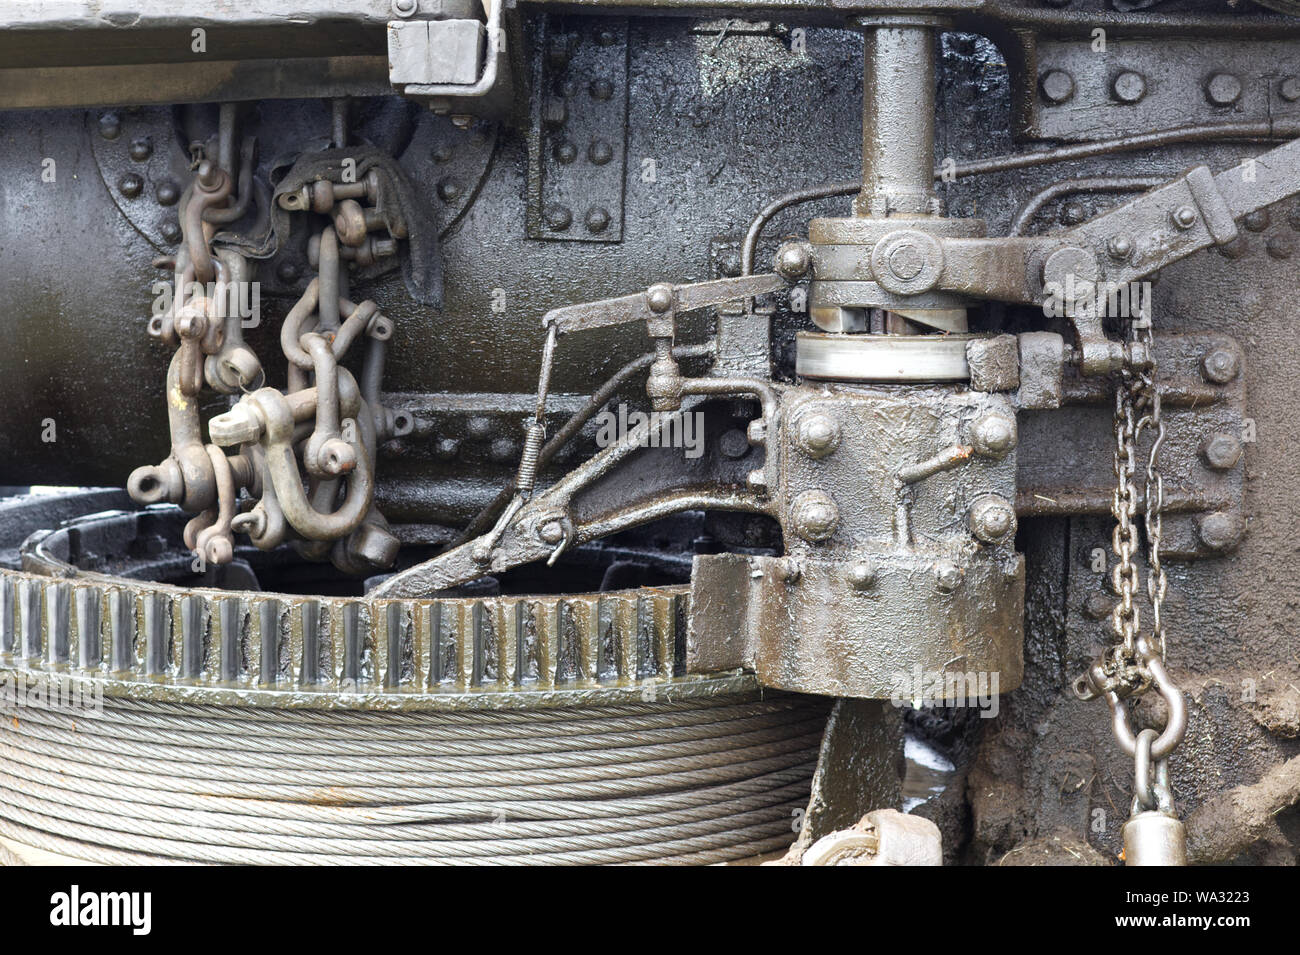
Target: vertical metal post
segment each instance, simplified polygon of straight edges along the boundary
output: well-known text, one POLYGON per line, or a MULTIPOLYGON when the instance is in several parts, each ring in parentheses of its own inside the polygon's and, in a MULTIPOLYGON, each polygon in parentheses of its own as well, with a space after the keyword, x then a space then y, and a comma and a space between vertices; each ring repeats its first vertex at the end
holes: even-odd
POLYGON ((882 17, 857 20, 865 32, 863 126, 863 187, 854 204, 858 216, 883 216, 891 214, 939 214, 939 204, 933 190, 935 115, 935 33, 941 21, 926 17, 882 17))

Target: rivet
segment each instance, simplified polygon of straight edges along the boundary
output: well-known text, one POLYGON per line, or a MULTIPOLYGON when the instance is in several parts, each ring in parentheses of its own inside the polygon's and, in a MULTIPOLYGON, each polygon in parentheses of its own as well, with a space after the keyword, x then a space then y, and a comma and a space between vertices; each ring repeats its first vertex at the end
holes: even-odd
POLYGON ((173 182, 169 180, 165 180, 156 186, 156 194, 157 202, 162 206, 172 206, 178 201, 180 193, 179 187, 173 182))
POLYGON ((174 244, 180 242, 182 237, 182 233, 178 222, 172 221, 164 222, 160 227, 160 234, 166 242, 174 244))
POLYGON ((1112 96, 1120 102, 1132 104, 1139 102, 1146 94, 1146 80, 1141 74, 1131 70, 1119 73, 1112 82, 1112 96))
POLYGON ((553 152, 556 161, 562 164, 570 164, 577 158, 577 149, 572 142, 565 140, 555 144, 553 152))
POLYGON ((1282 79, 1278 86, 1278 94, 1285 102, 1295 102, 1300 99, 1300 78, 1293 76, 1289 76, 1282 79))
POLYGON ((440 199, 445 202, 451 202, 457 200, 461 194, 461 188, 459 184, 455 179, 449 177, 441 180, 437 183, 436 190, 440 199))
POLYGON ((796 532, 806 541, 815 542, 824 540, 832 536, 838 524, 839 518, 838 508, 831 497, 819 489, 801 492, 794 500, 791 507, 791 513, 796 532))
POLYGON ((544 217, 547 227, 554 231, 562 231, 568 229, 572 222, 572 213, 567 207, 559 204, 549 204, 544 211, 544 217))
POLYGON ((592 142, 588 151, 588 157, 593 164, 599 165, 603 165, 609 162, 613 157, 613 150, 611 145, 606 140, 598 139, 592 142))
POLYGON ((120 193, 125 197, 129 199, 133 199, 139 196, 142 192, 144 183, 142 178, 138 174, 132 173, 126 173, 118 180, 118 188, 120 193))
POLYGON ((864 561, 853 564, 849 569, 846 576, 849 585, 852 589, 860 591, 868 590, 876 584, 877 574, 874 568, 868 563, 864 561))
POLYGON ((121 131, 121 123, 119 114, 115 112, 109 111, 100 115, 98 123, 100 134, 104 139, 111 140, 117 139, 121 131))
POLYGON ((1043 73, 1039 80, 1040 92, 1047 101, 1054 104, 1063 104, 1072 98, 1075 92, 1075 84, 1072 76, 1066 71, 1059 69, 1052 69, 1043 73))
POLYGON ((1262 232, 1267 228, 1270 222, 1268 211, 1261 209, 1246 214, 1243 218, 1243 225, 1249 230, 1255 232, 1262 232))
POLYGON ((1195 225, 1198 218, 1198 214, 1195 208, 1189 205, 1184 205, 1175 209, 1171 215, 1173 223, 1180 229, 1188 229, 1195 225))
POLYGON ((613 85, 608 79, 597 79, 592 81, 589 88, 590 95, 595 99, 603 101, 608 100, 613 96, 613 85))
POLYGON ((1227 73, 1216 73, 1207 80, 1204 87, 1206 97, 1211 104, 1218 106, 1227 106, 1233 104, 1241 97, 1242 87, 1240 80, 1234 75, 1227 73))
POLYGON ((1269 237, 1266 243, 1266 250, 1271 257, 1280 260, 1290 258, 1294 251, 1294 241, 1288 234, 1280 233, 1269 237))
POLYGON ((959 587, 962 577, 962 572, 956 565, 948 561, 939 561, 933 567, 936 589, 942 593, 952 593, 959 587))
POLYGON ((594 207, 588 210, 584 218, 584 222, 587 230, 593 233, 600 233, 605 231, 608 227, 611 221, 610 213, 602 207, 594 207))
POLYGON ((151 138, 147 137, 141 137, 132 141, 129 147, 129 154, 132 159, 138 161, 145 161, 152 155, 153 147, 151 138))

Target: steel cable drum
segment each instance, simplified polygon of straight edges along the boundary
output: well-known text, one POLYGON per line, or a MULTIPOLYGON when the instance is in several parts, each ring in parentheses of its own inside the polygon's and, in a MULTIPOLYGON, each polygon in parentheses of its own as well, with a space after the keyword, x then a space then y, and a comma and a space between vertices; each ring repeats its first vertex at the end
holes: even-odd
POLYGON ((94 515, 26 542, 22 570, 0 570, 0 839, 6 862, 52 856, 108 864, 453 864, 714 863, 779 851, 791 842, 807 799, 830 702, 820 698, 761 693, 748 674, 695 675, 684 672, 686 588, 668 587, 579 595, 386 601, 184 588, 136 579, 143 568, 126 560, 176 515, 151 510, 94 515), (119 576, 77 568, 89 556, 119 576))

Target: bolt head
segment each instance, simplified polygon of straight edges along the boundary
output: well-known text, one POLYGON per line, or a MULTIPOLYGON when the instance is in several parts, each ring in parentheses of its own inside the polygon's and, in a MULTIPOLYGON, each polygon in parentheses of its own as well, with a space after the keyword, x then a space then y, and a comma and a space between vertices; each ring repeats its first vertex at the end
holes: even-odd
POLYGON ((969 517, 971 531, 974 537, 986 543, 994 543, 1013 535, 1017 527, 1017 519, 1013 506, 1005 499, 998 495, 989 494, 979 498, 971 507, 969 517))
POLYGON ((811 542, 821 542, 832 536, 838 524, 839 518, 838 508, 829 494, 820 490, 809 490, 801 493, 793 501, 791 512, 796 533, 805 540, 811 542))
POLYGON ((647 307, 653 312, 657 314, 665 313, 672 308, 674 299, 673 287, 666 283, 659 283, 647 289, 646 298, 647 307))
POLYGON ((1110 239, 1107 246, 1108 252, 1111 257, 1119 261, 1126 261, 1131 256, 1133 249, 1133 244, 1130 238, 1124 235, 1117 235, 1110 239))
POLYGON ((552 204, 547 206, 543 214, 546 226, 553 231, 565 231, 572 223, 572 212, 566 207, 559 204, 552 204))
POLYGON ((142 192, 144 185, 142 177, 135 173, 126 173, 118 180, 118 187, 119 191, 125 198, 132 199, 137 198, 142 192))
POLYGON ((1134 71, 1123 71, 1116 76, 1112 83, 1112 95, 1118 102, 1131 104, 1139 102, 1146 94, 1146 81, 1143 75, 1134 71))
POLYGON ((1203 376, 1211 383, 1223 385, 1231 382, 1237 378, 1240 372, 1239 360, 1234 352, 1225 348, 1216 348, 1208 352, 1204 357, 1201 364, 1203 376))
POLYGON ((1234 75, 1227 73, 1216 73, 1205 82, 1205 94, 1207 99, 1212 105, 1221 106, 1228 106, 1234 103, 1241 97, 1242 87, 1240 80, 1234 75))
POLYGON ((1240 459, 1243 451, 1241 442, 1237 436, 1230 433, 1220 432, 1208 436, 1202 443, 1200 447, 1200 454, 1206 465, 1215 470, 1229 470, 1236 466, 1240 459))
POLYGON ((983 457, 999 459, 1015 448, 1018 440, 1017 426, 1014 417, 1005 414, 993 413, 977 419, 971 427, 970 442, 975 453, 983 457))
POLYGON ((1234 512, 1221 511, 1206 515, 1199 521, 1198 534, 1203 544, 1212 551, 1224 553, 1234 550, 1240 542, 1246 530, 1246 522, 1243 516, 1234 512))
POLYGON ((611 220, 610 213, 602 207, 593 207, 587 211, 584 220, 584 224, 589 232, 598 234, 604 232, 610 224, 611 220))
POLYGON ((807 274, 811 264, 811 260, 808 248, 803 243, 791 242, 782 245, 778 251, 775 266, 778 273, 788 280, 795 280, 807 274))
POLYGON ((812 458, 817 459, 827 456, 838 447, 841 435, 839 424, 834 418, 827 414, 817 413, 802 418, 799 422, 797 436, 797 443, 800 450, 812 458))
POLYGON ((952 593, 959 587, 962 579, 962 571, 957 565, 949 561, 939 561, 933 567, 933 572, 936 589, 941 593, 952 593))

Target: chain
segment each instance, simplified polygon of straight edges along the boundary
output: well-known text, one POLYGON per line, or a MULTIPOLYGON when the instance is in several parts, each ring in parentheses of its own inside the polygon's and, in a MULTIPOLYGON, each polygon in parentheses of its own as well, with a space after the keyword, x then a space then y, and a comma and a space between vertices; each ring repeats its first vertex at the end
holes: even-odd
POLYGON ((1111 539, 1116 563, 1111 575, 1117 600, 1110 620, 1116 640, 1073 685, 1077 696, 1086 699, 1104 697, 1112 709, 1113 729, 1120 746, 1135 760, 1134 816, 1149 810, 1173 814, 1167 759, 1186 731, 1186 711, 1182 694, 1165 669, 1166 641, 1163 607, 1169 583, 1161 560, 1164 495, 1160 456, 1165 437, 1150 315, 1144 314, 1130 324, 1125 363, 1116 386, 1114 420, 1114 472, 1116 483, 1111 505, 1116 524, 1111 539), (1145 729, 1135 734, 1130 725, 1126 698, 1140 696, 1154 686, 1167 704, 1168 716, 1164 730, 1145 729), (1135 600, 1142 582, 1136 559, 1139 546, 1137 524, 1139 510, 1147 541, 1146 591, 1152 613, 1149 631, 1143 632, 1140 610, 1135 600), (1151 436, 1140 495, 1138 485, 1138 445, 1145 435, 1151 436))

